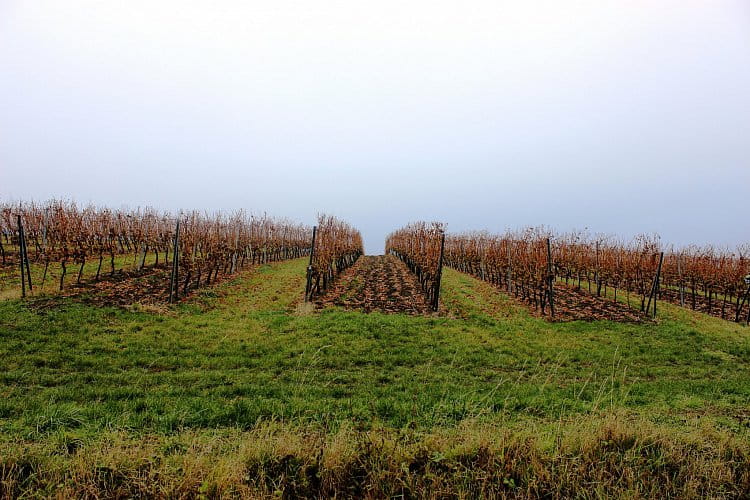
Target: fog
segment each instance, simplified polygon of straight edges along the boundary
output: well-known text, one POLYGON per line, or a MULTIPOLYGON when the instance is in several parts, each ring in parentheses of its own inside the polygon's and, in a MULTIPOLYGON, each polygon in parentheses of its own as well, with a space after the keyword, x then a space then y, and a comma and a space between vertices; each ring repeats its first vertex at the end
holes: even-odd
POLYGON ((733 244, 750 241, 750 4, 745 1, 705 0, 551 2, 379 1, 170 2, 0 1, 0 199, 65 198, 117 207, 152 206, 161 209, 246 210, 289 217, 312 225, 318 212, 333 213, 361 229, 368 253, 382 253, 386 234, 406 223, 419 219, 445 221, 452 232, 475 229, 496 231, 541 223, 562 231, 577 228, 629 237, 642 232, 658 232, 666 242, 733 244))

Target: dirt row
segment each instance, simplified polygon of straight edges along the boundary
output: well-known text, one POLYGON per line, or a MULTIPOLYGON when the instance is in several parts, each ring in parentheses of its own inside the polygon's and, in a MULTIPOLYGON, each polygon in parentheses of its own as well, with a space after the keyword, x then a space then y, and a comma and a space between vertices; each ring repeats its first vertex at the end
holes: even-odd
MULTIPOLYGON (((400 260, 393 256, 363 256, 350 268, 342 274, 331 289, 316 301, 317 308, 336 306, 366 312, 377 311, 387 313, 405 313, 415 315, 433 314, 425 296, 416 278, 400 260)), ((637 323, 648 321, 647 317, 636 309, 612 300, 592 295, 582 290, 562 284, 555 284, 556 321, 595 320, 605 320, 637 323)), ((535 307, 533 303, 511 295, 517 302, 530 310, 534 315, 542 317, 541 310, 535 307)), ((497 293, 506 293, 503 289, 497 293)), ((548 312, 544 317, 549 319, 548 312)))
MULTIPOLYGON (((693 297, 689 288, 684 293, 684 307, 688 309, 692 309, 700 312, 731 321, 736 321, 737 304, 727 301, 725 304, 722 299, 714 297, 710 304, 708 298, 700 292, 696 292, 695 299, 695 307, 693 307, 693 297)), ((677 305, 681 303, 679 290, 671 288, 662 287, 659 292, 659 300, 663 300, 671 303, 677 305)), ((739 314, 739 321, 746 320, 750 311, 750 301, 746 301, 739 314)))
MULTIPOLYGON (((577 287, 566 285, 562 283, 555 283, 554 288, 555 314, 554 321, 587 321, 604 320, 628 323, 642 323, 650 320, 646 315, 634 307, 630 307, 626 304, 591 294, 577 287)), ((536 316, 541 316, 541 311, 532 307, 532 311, 536 316)), ((549 319, 549 310, 545 317, 549 319)))
POLYGON ((431 309, 417 279, 400 260, 391 255, 381 255, 379 256, 362 256, 336 280, 335 285, 316 301, 317 307, 337 306, 365 312, 403 313, 415 315, 432 314, 431 309))
MULTIPOLYGON (((171 270, 168 265, 160 265, 155 267, 147 267, 139 271, 126 269, 116 271, 113 276, 108 273, 103 274, 99 281, 91 278, 80 283, 66 283, 63 291, 57 291, 37 297, 31 294, 29 305, 37 309, 43 309, 56 306, 62 298, 71 298, 78 302, 98 306, 114 306, 123 307, 138 303, 144 305, 167 304, 171 270)), ((179 301, 183 301, 206 289, 202 286, 198 288, 190 288, 186 294, 180 289, 179 301)), ((233 276, 219 272, 217 277, 211 281, 210 287, 233 276)))
MULTIPOLYGON (((316 307, 321 308, 335 306, 366 312, 377 311, 385 313, 403 313, 415 315, 423 315, 434 314, 416 278, 400 260, 390 254, 379 256, 363 256, 337 279, 333 287, 316 301, 316 307)), ((606 320, 622 322, 640 323, 649 320, 643 313, 622 303, 592 295, 582 290, 562 284, 555 284, 556 321, 593 320, 606 320)), ((549 311, 544 315, 533 303, 511 295, 518 303, 527 308, 535 315, 549 319, 549 311)), ((504 289, 497 293, 505 293, 504 289)))

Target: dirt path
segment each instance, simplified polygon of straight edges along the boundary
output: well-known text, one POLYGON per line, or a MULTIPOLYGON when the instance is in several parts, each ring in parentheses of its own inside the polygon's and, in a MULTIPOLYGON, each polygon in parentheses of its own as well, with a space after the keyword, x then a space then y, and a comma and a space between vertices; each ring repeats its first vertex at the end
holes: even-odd
POLYGON ((430 314, 431 310, 415 276, 395 256, 363 256, 350 268, 342 274, 331 289, 316 302, 321 307, 333 305, 366 312, 377 311, 387 313, 405 313, 417 315, 430 314))

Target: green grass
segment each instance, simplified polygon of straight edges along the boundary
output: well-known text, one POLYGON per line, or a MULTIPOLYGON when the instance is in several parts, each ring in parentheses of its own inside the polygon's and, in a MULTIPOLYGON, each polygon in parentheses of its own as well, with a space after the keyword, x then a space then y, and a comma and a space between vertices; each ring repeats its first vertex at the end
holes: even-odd
POLYGON ((182 428, 227 426, 252 427, 260 418, 333 423, 347 419, 368 427, 376 422, 395 427, 450 425, 475 416, 532 416, 550 419, 617 406, 667 418, 684 409, 695 408, 721 418, 750 405, 750 329, 665 305, 658 325, 634 325, 605 322, 550 323, 537 319, 482 283, 453 271, 446 271, 443 303, 448 317, 418 317, 328 310, 314 314, 294 314, 303 284, 304 260, 264 267, 202 296, 203 308, 193 304, 180 306, 171 314, 86 306, 71 301, 60 307, 36 312, 18 300, 0 302, 1 343, 0 348, 0 430, 25 437, 51 428, 72 427, 94 430, 117 428, 169 432, 182 428))
POLYGON ((659 304, 659 322, 641 325, 606 322, 550 323, 535 317, 487 284, 451 270, 445 269, 441 316, 426 317, 359 313, 333 309, 310 313, 298 305, 304 287, 305 259, 263 266, 204 292, 192 302, 159 312, 136 307, 127 309, 91 307, 66 298, 59 307, 40 309, 16 299, 0 301, 0 439, 7 447, 22 442, 48 452, 58 441, 99 443, 110 434, 169 442, 176 435, 209 436, 217 432, 251 432, 271 423, 333 434, 349 428, 362 433, 384 428, 416 436, 471 424, 521 428, 530 425, 552 428, 564 421, 568 427, 603 415, 620 414, 681 434, 706 428, 747 440, 750 399, 750 329, 667 304, 659 304))

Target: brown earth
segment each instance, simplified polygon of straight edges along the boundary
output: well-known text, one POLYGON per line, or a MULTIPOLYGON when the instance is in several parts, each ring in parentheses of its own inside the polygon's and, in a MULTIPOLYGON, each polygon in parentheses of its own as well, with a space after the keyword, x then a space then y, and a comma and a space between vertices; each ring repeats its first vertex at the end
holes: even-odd
POLYGON ((332 288, 315 301, 318 307, 337 306, 347 309, 368 312, 376 311, 386 313, 405 313, 415 315, 432 314, 431 309, 417 279, 399 259, 391 255, 382 255, 378 256, 361 256, 355 264, 341 274, 332 288))
MULTIPOLYGON (((63 298, 71 298, 76 301, 90 305, 101 306, 112 306, 125 307, 134 304, 151 305, 166 304, 168 300, 168 294, 171 270, 168 265, 163 265, 156 266, 149 266, 139 271, 129 269, 116 271, 113 276, 108 273, 103 273, 100 280, 90 279, 78 283, 74 282, 65 284, 63 291, 34 298, 29 303, 30 307, 38 309, 44 309, 57 306, 63 298)), ((182 285, 179 291, 179 302, 183 301, 207 289, 204 281, 197 289, 193 280, 190 290, 184 295, 182 285)), ((212 279, 210 286, 217 284, 233 276, 219 272, 217 277, 212 279)), ((246 265, 245 270, 251 267, 246 265)))
MULTIPOLYGON (((543 314, 539 305, 532 299, 524 299, 521 295, 516 296, 512 292, 509 296, 521 305, 526 308, 535 316, 544 318, 548 320, 564 322, 569 321, 586 321, 605 320, 630 323, 640 323, 652 320, 638 309, 638 305, 635 298, 631 307, 624 303, 615 301, 611 298, 599 297, 575 286, 568 285, 559 282, 554 284, 555 318, 551 317, 548 303, 543 314)), ((499 288, 499 293, 507 294, 506 288, 499 288)))
MULTIPOLYGON (((695 308, 693 308, 693 300, 692 293, 689 287, 684 292, 684 307, 688 309, 693 309, 700 312, 731 321, 735 321, 737 309, 736 303, 727 301, 725 305, 722 298, 713 297, 709 307, 709 299, 701 291, 696 291, 695 302, 695 308)), ((680 305, 680 295, 679 290, 673 288, 661 287, 659 294, 659 300, 663 300, 676 305, 680 305)), ((739 321, 743 321, 747 319, 750 306, 750 301, 746 301, 740 312, 739 321)), ((740 304, 742 299, 740 297, 740 304)))
POLYGON ((556 314, 555 320, 561 321, 592 320, 608 320, 612 321, 638 323, 651 320, 645 314, 634 308, 638 306, 634 301, 634 307, 615 301, 611 298, 599 297, 581 289, 560 283, 556 283, 554 287, 555 310, 556 314))

